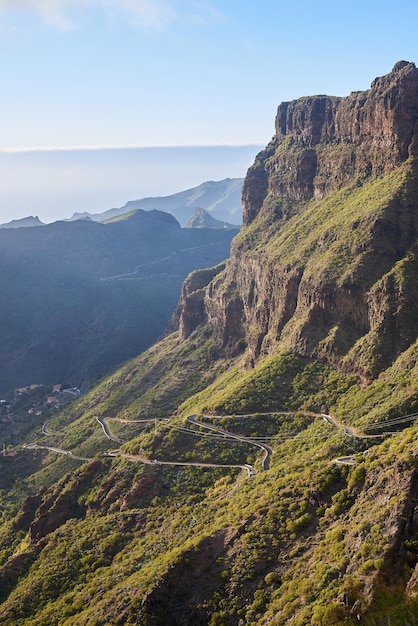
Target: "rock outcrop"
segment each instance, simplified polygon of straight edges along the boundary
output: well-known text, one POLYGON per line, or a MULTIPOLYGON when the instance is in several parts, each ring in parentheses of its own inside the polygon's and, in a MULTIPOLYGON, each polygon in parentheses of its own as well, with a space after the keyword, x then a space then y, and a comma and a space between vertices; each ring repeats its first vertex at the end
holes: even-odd
POLYGON ((279 105, 276 121, 276 135, 249 170, 243 188, 244 229, 232 244, 231 257, 224 271, 218 274, 205 289, 201 284, 194 290, 191 283, 183 293, 179 325, 182 337, 187 337, 202 324, 209 324, 220 347, 230 356, 245 352, 248 366, 280 346, 304 356, 319 358, 345 370, 355 372, 364 380, 372 378, 413 341, 415 334, 407 330, 418 321, 417 305, 411 306, 409 294, 417 292, 417 277, 418 193, 417 138, 418 134, 418 71, 414 64, 400 61, 389 75, 374 80, 369 91, 353 93, 346 98, 320 96, 303 98, 279 105), (404 312, 406 304, 410 321, 405 325, 404 312))
POLYGON ((56 491, 47 496, 36 511, 33 521, 29 529, 29 535, 31 544, 36 544, 69 520, 73 518, 80 518, 84 517, 86 507, 78 502, 80 494, 91 485, 96 472, 101 469, 101 461, 95 460, 75 473, 74 477, 63 489, 63 485, 59 485, 56 491))
POLYGON ((418 71, 415 64, 399 61, 390 74, 374 80, 369 91, 354 92, 346 98, 324 96, 306 97, 290 102, 284 102, 278 108, 276 119, 276 134, 271 144, 259 154, 244 183, 243 192, 243 221, 246 226, 253 221, 268 197, 280 216, 286 204, 321 197, 350 183, 361 183, 370 178, 386 175, 410 156, 417 156, 418 116, 418 71))

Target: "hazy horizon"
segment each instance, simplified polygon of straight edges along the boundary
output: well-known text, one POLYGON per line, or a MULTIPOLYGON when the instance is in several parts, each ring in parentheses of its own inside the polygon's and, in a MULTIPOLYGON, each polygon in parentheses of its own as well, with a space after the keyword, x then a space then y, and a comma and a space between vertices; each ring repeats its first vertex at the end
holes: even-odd
POLYGON ((122 207, 129 201, 148 197, 169 195, 195 187, 209 180, 222 180, 226 178, 242 178, 262 146, 256 145, 239 146, 191 146, 39 149, 0 151, 0 173, 2 181, 0 188, 0 224, 32 215, 46 223, 69 218, 75 213, 100 213, 111 208, 122 207))

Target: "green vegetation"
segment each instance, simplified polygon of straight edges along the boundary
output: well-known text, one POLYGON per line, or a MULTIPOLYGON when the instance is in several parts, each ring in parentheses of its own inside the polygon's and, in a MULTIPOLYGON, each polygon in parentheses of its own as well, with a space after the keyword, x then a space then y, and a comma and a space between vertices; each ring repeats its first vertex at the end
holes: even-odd
POLYGON ((264 411, 279 411, 283 409, 305 409, 319 412, 334 403, 335 399, 346 392, 356 381, 355 377, 340 374, 330 367, 322 365, 318 362, 312 363, 289 352, 285 352, 262 360, 255 370, 243 371, 240 367, 236 367, 217 377, 215 382, 199 394, 180 406, 181 413, 185 414, 197 411, 202 413, 219 411, 227 414, 264 411))
POLYGON ((376 244, 387 245, 387 270, 394 260, 393 241, 382 238, 380 242, 375 241, 374 227, 377 220, 394 216, 404 200, 405 189, 412 187, 415 194, 418 186, 417 175, 411 164, 407 162, 388 176, 357 188, 347 187, 318 201, 312 200, 304 205, 292 219, 282 224, 280 229, 274 224, 266 230, 262 228, 263 212, 248 230, 244 228, 237 238, 243 240, 255 230, 260 234, 264 233, 264 237, 258 237, 256 246, 252 241, 252 250, 261 250, 279 258, 281 264, 303 267, 308 274, 317 277, 318 273, 330 282, 343 282, 355 276, 357 282, 361 275, 372 284, 376 276, 380 276, 382 268, 373 266, 373 258, 367 254, 367 274, 360 274, 359 269, 366 261, 364 254, 376 244))
MULTIPOLYGON (((175 395, 178 361, 166 359, 180 348, 173 336, 127 367, 48 423, 52 435, 33 434, 33 441, 93 455, 87 463, 43 450, 43 468, 18 482, 5 494, 1 532, 4 594, 0 613, 3 624, 49 623, 54 624, 124 623, 165 624, 170 614, 175 623, 231 624, 242 618, 248 624, 260 624, 266 619, 275 624, 355 624, 354 604, 367 622, 366 599, 377 578, 391 576, 398 587, 398 600, 404 611, 414 612, 415 606, 404 585, 415 564, 414 533, 404 539, 408 555, 401 578, 385 564, 394 541, 389 521, 409 514, 408 488, 416 462, 410 451, 417 427, 407 421, 397 434, 384 439, 350 440, 318 415, 325 407, 340 420, 362 428, 393 413, 396 406, 410 407, 411 392, 418 393, 412 353, 364 390, 349 376, 344 376, 327 366, 297 358, 288 353, 269 358, 245 376, 233 365, 208 392, 192 396, 171 421, 128 422, 135 411, 127 408, 128 387, 154 372, 153 389, 172 380, 175 395), (255 441, 265 441, 274 450, 269 471, 260 469, 261 450, 248 443, 233 441, 185 421, 182 415, 199 412, 203 405, 214 412, 235 402, 249 415, 220 418, 201 416, 202 422, 255 441), (123 440, 122 452, 160 461, 226 464, 252 463, 258 474, 248 479, 240 468, 177 467, 102 455, 120 445, 106 438, 96 419, 101 401, 113 414, 106 420, 113 434, 123 440), (6 502, 24 502, 17 490, 39 494, 38 500, 20 511, 6 502), (336 466, 332 460, 348 453, 356 455, 358 466, 336 466), (397 386, 397 396, 384 391, 384 378, 397 386), (46 525, 40 514, 39 504, 50 502, 46 525), (193 596, 195 609, 187 618, 183 610, 193 596), (120 380, 127 380, 127 396, 120 394, 120 380), (276 405, 282 398, 286 405, 281 413, 276 405), (34 540, 46 532, 47 542, 34 540)), ((383 582, 373 602, 379 612, 395 620, 397 612, 388 607, 383 582)), ((195 350, 188 350, 188 341, 181 343, 183 365, 195 366, 195 350)), ((19 458, 39 457, 40 450, 20 450, 19 458)))

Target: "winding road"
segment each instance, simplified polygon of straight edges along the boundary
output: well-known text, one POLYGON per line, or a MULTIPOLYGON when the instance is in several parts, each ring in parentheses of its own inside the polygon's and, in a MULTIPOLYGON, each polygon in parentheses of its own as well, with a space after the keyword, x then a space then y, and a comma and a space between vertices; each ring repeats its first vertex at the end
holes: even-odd
POLYGON ((134 462, 141 462, 145 464, 154 465, 184 466, 206 467, 211 468, 226 468, 241 469, 247 472, 248 477, 255 475, 256 473, 251 465, 247 464, 223 464, 199 462, 173 461, 163 461, 155 459, 151 460, 141 456, 125 454, 119 451, 113 451, 115 452, 110 452, 106 455, 113 457, 122 457, 134 462))
POLYGON ((76 455, 74 455, 71 451, 51 446, 41 445, 33 443, 32 444, 24 445, 23 448, 28 449, 45 449, 56 453, 65 455, 76 460, 85 461, 89 461, 93 459, 90 457, 83 457, 76 455))
POLYGON ((345 435, 356 438, 362 439, 366 439, 381 438, 389 434, 395 434, 392 432, 386 432, 378 434, 370 434, 362 432, 357 429, 341 424, 335 420, 332 416, 325 414, 321 414, 321 417, 328 423, 338 428, 343 430, 345 435))
MULTIPOLYGON (((120 457, 135 462, 153 465, 188 466, 216 468, 230 468, 244 470, 249 477, 254 476, 257 471, 249 464, 227 464, 178 461, 165 461, 154 459, 148 459, 142 456, 124 453, 119 449, 103 454, 111 458, 120 457)), ((214 432, 218 437, 236 440, 258 447, 264 453, 261 462, 263 471, 269 470, 273 448, 252 438, 232 433, 216 426, 199 421, 196 414, 187 417, 186 421, 193 425, 214 432)), ((315 414, 311 412, 305 412, 313 417, 320 417, 330 425, 343 431, 347 437, 363 439, 371 439, 380 438, 390 435, 398 434, 399 431, 387 431, 377 434, 368 434, 340 423, 328 414, 315 414)), ((43 449, 64 455, 75 460, 84 461, 92 460, 92 457, 83 457, 74 454, 70 451, 53 446, 41 445, 33 443, 22 447, 26 449, 43 449)), ((367 428, 371 429, 382 428, 386 426, 395 426, 418 419, 417 413, 373 424, 367 428)), ((96 421, 100 424, 105 436, 114 442, 121 443, 113 434, 106 423, 106 418, 102 416, 96 416, 96 421)), ((340 465, 356 465, 358 461, 352 456, 337 457, 333 462, 340 465)), ((135 420, 119 419, 124 423, 144 423, 157 422, 157 418, 143 418, 135 420)), ((190 434, 202 436, 202 433, 181 427, 173 427, 190 434)), ((47 421, 42 425, 42 433, 47 436, 53 434, 47 427, 47 421)), ((217 416, 209 415, 205 417, 220 419, 225 419, 232 416, 217 416)), ((237 415, 234 417, 247 417, 254 414, 237 415)), ((166 423, 170 422, 170 418, 159 420, 166 423)), ((274 413, 259 413, 259 415, 269 415, 274 413)), ((275 414, 282 412, 276 410, 275 414)))
POLYGON ((173 258, 175 258, 178 254, 190 252, 197 250, 201 250, 209 248, 218 247, 224 245, 221 241, 220 243, 215 243, 209 244, 202 246, 196 246, 188 248, 181 249, 173 251, 170 255, 157 259, 153 261, 136 266, 134 271, 122 274, 105 277, 100 278, 100 281, 125 280, 133 277, 139 274, 140 269, 147 267, 154 266, 168 261, 173 258))
POLYGON ((120 444, 120 440, 115 437, 114 436, 109 429, 108 425, 106 423, 104 418, 100 416, 96 416, 96 420, 101 426, 106 437, 120 444))

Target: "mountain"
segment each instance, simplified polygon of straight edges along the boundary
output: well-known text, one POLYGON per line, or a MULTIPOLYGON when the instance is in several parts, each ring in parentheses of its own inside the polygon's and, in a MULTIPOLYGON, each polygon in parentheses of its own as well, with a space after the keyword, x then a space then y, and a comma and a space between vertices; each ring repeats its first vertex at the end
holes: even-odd
POLYGON ((86 221, 93 220, 88 212, 83 212, 81 213, 77 212, 73 214, 72 217, 64 221, 71 221, 88 220, 86 221))
MULTIPOLYGON (((415 65, 401 60, 387 76, 376 79, 369 90, 341 98, 316 95, 279 105, 275 137, 250 167, 243 186, 244 225, 232 242, 230 259, 214 267, 193 271, 183 283, 180 301, 163 338, 58 414, 34 419, 18 446, 7 440, 0 458, 3 512, 1 521, 0 616, 3 624, 138 624, 142 626, 347 625, 416 625, 418 618, 418 466, 416 441, 418 433, 418 271, 418 71, 415 65)), ((13 405, 4 419, 24 421, 13 405)))
POLYGON ((162 212, 137 210, 116 222, 99 224, 92 221, 58 222, 38 228, 5 229, 0 231, 0 286, 2 297, 0 312, 1 339, 0 344, 0 391, 4 393, 16 387, 37 383, 73 381, 73 384, 90 383, 148 347, 163 331, 180 295, 181 283, 189 272, 209 264, 218 263, 227 257, 233 232, 227 231, 181 229, 174 217, 162 212))
POLYGON ((203 209, 197 207, 192 217, 188 219, 185 225, 186 228, 234 228, 238 231, 238 227, 233 225, 226 222, 223 222, 212 217, 208 212, 203 209))
POLYGON ((148 210, 154 209, 170 213, 175 216, 182 226, 185 226, 187 220, 192 217, 195 208, 199 207, 210 213, 211 216, 223 222, 230 222, 236 225, 240 225, 242 212, 241 194, 243 179, 239 178, 229 178, 219 181, 207 181, 196 187, 164 197, 151 197, 127 202, 123 207, 111 209, 103 213, 93 214, 76 214, 70 219, 84 219, 89 216, 96 221, 104 221, 108 219, 135 209, 148 210))
POLYGON ((44 225, 44 223, 40 221, 38 217, 29 216, 21 219, 13 220, 4 224, 0 224, 0 229, 13 228, 29 227, 40 226, 44 225))

